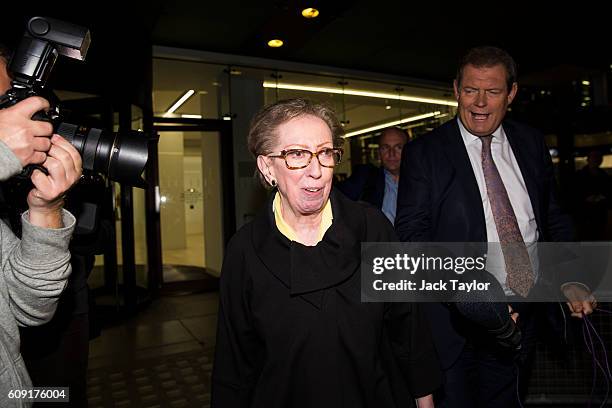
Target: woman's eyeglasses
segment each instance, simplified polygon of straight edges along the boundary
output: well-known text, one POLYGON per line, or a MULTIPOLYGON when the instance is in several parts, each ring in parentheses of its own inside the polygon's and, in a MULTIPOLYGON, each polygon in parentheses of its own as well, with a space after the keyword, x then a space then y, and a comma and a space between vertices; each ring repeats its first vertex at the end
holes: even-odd
POLYGON ((277 154, 271 154, 267 157, 280 158, 284 158, 286 165, 286 167, 292 170, 301 169, 307 167, 310 163, 313 156, 316 156, 321 166, 329 168, 333 168, 341 162, 343 151, 341 148, 323 148, 317 152, 313 152, 303 149, 290 149, 284 150, 277 154))

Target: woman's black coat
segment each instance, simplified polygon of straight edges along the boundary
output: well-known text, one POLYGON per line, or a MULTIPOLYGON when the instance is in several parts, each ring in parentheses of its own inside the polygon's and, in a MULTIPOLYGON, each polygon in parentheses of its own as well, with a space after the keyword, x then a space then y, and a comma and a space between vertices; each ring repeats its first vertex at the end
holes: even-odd
POLYGON ((246 407, 387 408, 412 406, 414 397, 431 393, 439 385, 440 374, 428 326, 416 304, 394 303, 362 303, 360 288, 360 243, 368 241, 396 241, 392 225, 380 211, 368 205, 350 201, 339 192, 331 191, 333 222, 320 243, 312 247, 290 241, 276 229, 271 198, 264 212, 237 232, 228 245, 221 275, 219 317, 212 386, 212 406, 219 408, 246 407))

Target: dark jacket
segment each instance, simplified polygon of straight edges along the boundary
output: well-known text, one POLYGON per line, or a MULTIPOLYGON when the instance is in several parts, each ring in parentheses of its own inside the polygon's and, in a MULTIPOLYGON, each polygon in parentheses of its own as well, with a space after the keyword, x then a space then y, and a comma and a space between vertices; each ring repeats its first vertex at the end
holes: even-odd
POLYGON ((384 170, 369 164, 355 166, 350 177, 336 185, 338 189, 353 201, 364 201, 369 203, 382 210, 385 188, 385 177, 384 170))
MULTIPOLYGON (((398 193, 397 214, 395 227, 401 241, 422 242, 486 242, 487 238, 484 211, 478 185, 456 120, 451 120, 438 128, 406 145, 403 151, 398 193)), ((572 241, 573 233, 570 218, 562 212, 557 200, 552 161, 542 134, 534 129, 507 119, 503 127, 522 174, 534 212, 540 241, 572 241)), ((432 330, 443 367, 448 367, 456 360, 466 341, 456 330, 463 324, 450 314, 449 309, 437 304, 431 304, 427 313, 433 321, 432 330)))
POLYGON ((279 232, 275 225, 271 198, 262 214, 238 231, 229 244, 221 274, 219 319, 212 382, 212 407, 318 407, 375 407, 379 408, 412 406, 414 397, 429 394, 439 386, 440 374, 428 326, 416 304, 361 303, 360 246, 362 241, 395 241, 393 228, 383 214, 368 205, 353 202, 332 190, 331 199, 334 220, 322 241, 315 246, 309 247, 290 241, 279 232))

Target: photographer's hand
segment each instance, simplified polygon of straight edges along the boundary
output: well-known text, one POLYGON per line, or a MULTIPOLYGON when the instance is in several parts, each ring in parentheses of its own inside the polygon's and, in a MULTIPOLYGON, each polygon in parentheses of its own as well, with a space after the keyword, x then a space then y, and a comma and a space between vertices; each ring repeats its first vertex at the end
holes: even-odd
POLYGON ((40 97, 30 97, 8 108, 0 110, 0 139, 11 149, 22 165, 43 163, 47 157, 46 152, 50 149, 51 145, 50 137, 53 130, 51 123, 31 119, 34 114, 39 111, 49 109, 49 102, 40 97))
POLYGON ((29 207, 29 222, 35 225, 46 228, 59 228, 63 227, 61 210, 64 203, 63 196, 66 191, 79 180, 82 172, 82 163, 80 155, 71 144, 59 135, 54 135, 51 139, 51 147, 48 152, 46 159, 41 165, 47 169, 49 174, 45 175, 41 170, 35 170, 30 177, 34 186, 28 195, 27 199, 29 207))

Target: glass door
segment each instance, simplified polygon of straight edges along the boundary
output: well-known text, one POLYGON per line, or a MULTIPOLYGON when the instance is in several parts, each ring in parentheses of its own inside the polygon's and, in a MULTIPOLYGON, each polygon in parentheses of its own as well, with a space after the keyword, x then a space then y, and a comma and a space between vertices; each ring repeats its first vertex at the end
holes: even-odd
POLYGON ((231 122, 221 120, 201 119, 161 118, 154 118, 155 130, 159 135, 159 141, 154 152, 155 162, 149 181, 154 200, 148 200, 147 224, 158 225, 150 229, 147 238, 149 251, 157 272, 152 274, 151 278, 157 292, 177 294, 217 289, 225 245, 235 230, 234 189, 231 122))
POLYGON ((175 131, 160 131, 158 150, 159 176, 159 194, 162 254, 162 286, 198 290, 203 290, 213 285, 211 279, 219 276, 223 251, 222 199, 219 132, 175 131))

